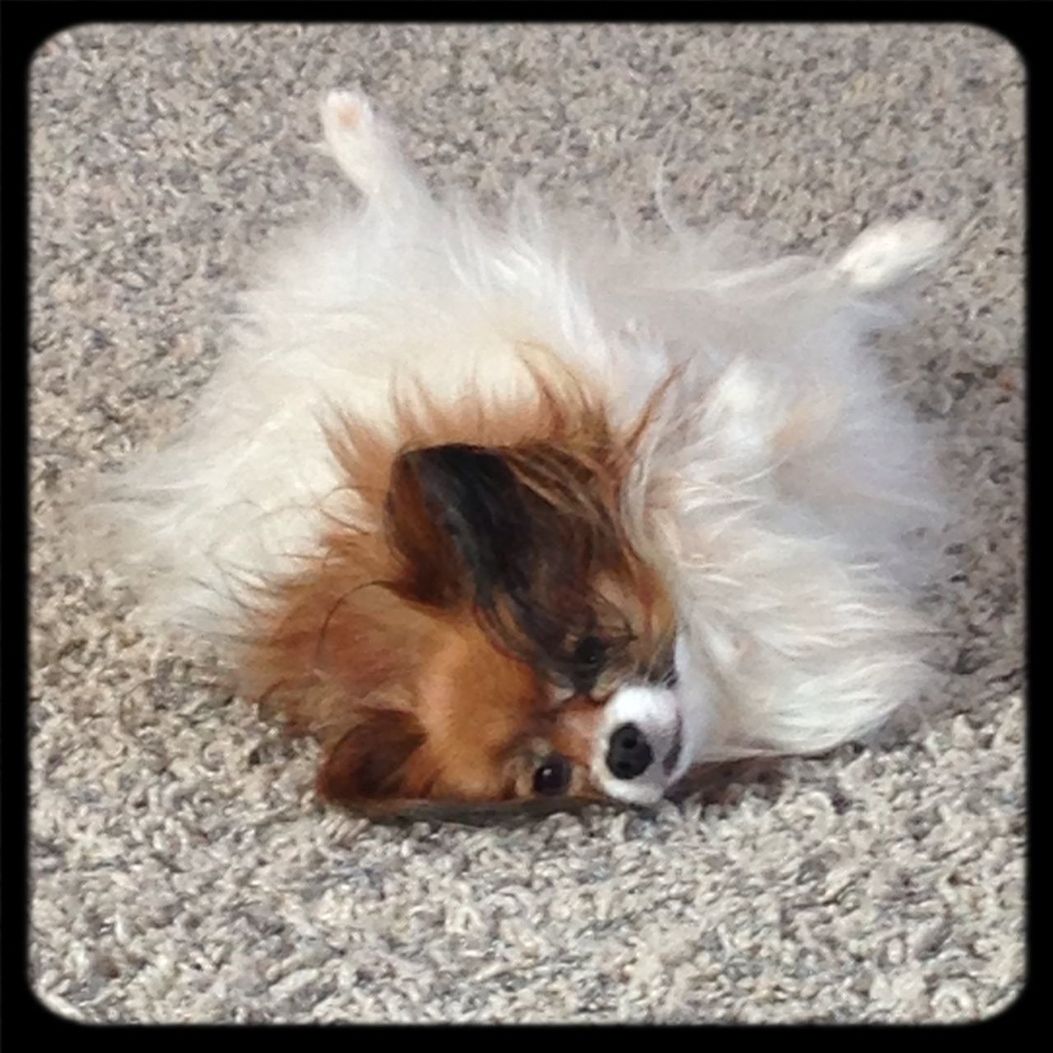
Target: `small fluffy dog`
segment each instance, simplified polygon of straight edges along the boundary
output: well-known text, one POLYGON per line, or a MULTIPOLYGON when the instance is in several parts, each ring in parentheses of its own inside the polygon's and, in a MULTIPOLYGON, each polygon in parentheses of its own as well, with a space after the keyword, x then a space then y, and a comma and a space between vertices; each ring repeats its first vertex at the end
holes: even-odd
POLYGON ((101 482, 91 529, 107 542, 108 562, 132 579, 155 622, 208 634, 225 645, 241 690, 321 742, 320 795, 367 810, 399 809, 413 802, 496 802, 551 796, 657 803, 702 762, 761 753, 819 752, 868 732, 919 691, 921 623, 912 610, 909 536, 939 515, 923 441, 864 350, 866 335, 898 316, 891 293, 938 256, 939 226, 916 218, 868 229, 833 263, 796 257, 760 264, 742 239, 721 231, 704 236, 673 224, 663 244, 634 243, 621 227, 547 220, 528 194, 516 194, 505 223, 494 225, 460 198, 437 200, 402 157, 391 132, 362 95, 338 92, 323 100, 322 119, 329 151, 362 196, 357 209, 293 237, 267 259, 228 330, 225 357, 190 422, 164 448, 101 482))

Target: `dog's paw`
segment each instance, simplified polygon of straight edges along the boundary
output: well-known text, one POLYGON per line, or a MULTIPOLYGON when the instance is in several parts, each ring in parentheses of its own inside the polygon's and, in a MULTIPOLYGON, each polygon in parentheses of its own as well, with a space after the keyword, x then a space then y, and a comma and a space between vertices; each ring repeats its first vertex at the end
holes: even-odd
POLYGON ((322 99, 320 109, 322 125, 327 145, 332 155, 350 180, 368 197, 375 197, 398 180, 399 158, 383 122, 376 114, 367 96, 359 91, 332 91, 322 99))
POLYGON ((879 224, 864 231, 850 246, 835 266, 835 272, 861 289, 875 290, 892 286, 927 268, 939 258, 946 234, 943 225, 920 216, 905 220, 879 224))
POLYGON ((325 137, 334 151, 353 142, 371 139, 376 132, 376 119, 371 103, 366 95, 357 91, 331 91, 321 101, 321 118, 325 137))

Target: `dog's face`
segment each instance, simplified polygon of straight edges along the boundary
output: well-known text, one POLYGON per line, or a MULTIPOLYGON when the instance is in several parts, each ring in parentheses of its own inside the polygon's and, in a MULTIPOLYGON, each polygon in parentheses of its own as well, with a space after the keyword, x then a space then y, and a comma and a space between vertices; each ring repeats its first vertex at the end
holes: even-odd
POLYGON ((462 423, 462 433, 496 439, 520 436, 515 444, 451 442, 417 445, 425 435, 458 430, 451 422, 404 425, 401 438, 418 439, 393 454, 383 439, 363 428, 345 428, 333 448, 351 486, 373 508, 372 525, 364 530, 336 525, 327 539, 325 557, 276 592, 272 619, 245 661, 248 687, 278 703, 292 724, 319 737, 325 753, 318 787, 325 798, 372 810, 397 810, 413 801, 493 802, 545 797, 617 797, 648 802, 661 796, 681 757, 681 730, 676 701, 676 624, 670 596, 658 573, 636 554, 620 524, 619 499, 628 451, 600 414, 580 405, 572 416, 560 412, 553 398, 533 428, 510 420, 492 427, 462 423))

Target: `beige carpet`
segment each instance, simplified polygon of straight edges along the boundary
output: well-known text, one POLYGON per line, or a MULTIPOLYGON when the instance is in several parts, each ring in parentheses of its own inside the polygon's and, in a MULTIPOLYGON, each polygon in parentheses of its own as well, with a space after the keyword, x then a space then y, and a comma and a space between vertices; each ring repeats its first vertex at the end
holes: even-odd
POLYGON ((58 1012, 89 1021, 962 1021, 995 1014, 1019 993, 1024 969, 1024 785, 1022 728, 1022 65, 1009 44, 977 28, 692 26, 85 26, 47 41, 32 68, 33 438, 32 964, 34 989, 58 1012), (361 83, 406 131, 407 150, 428 170, 490 192, 525 173, 561 199, 631 201, 647 224, 654 162, 675 129, 671 195, 702 220, 734 213, 773 224, 785 244, 834 248, 871 219, 921 208, 957 229, 954 256, 927 289, 917 330, 881 345, 919 412, 946 425, 944 460, 961 508, 949 571, 931 597, 949 631, 939 650, 939 699, 926 726, 738 782, 653 815, 596 811, 492 824, 380 826, 319 811, 311 798, 311 747, 286 742, 218 688, 201 648, 142 638, 132 626, 130 598, 61 565, 71 538, 57 529, 55 507, 90 473, 166 432, 215 363, 208 322, 245 258, 245 246, 342 190, 332 165, 316 151, 315 97, 323 88, 361 83))

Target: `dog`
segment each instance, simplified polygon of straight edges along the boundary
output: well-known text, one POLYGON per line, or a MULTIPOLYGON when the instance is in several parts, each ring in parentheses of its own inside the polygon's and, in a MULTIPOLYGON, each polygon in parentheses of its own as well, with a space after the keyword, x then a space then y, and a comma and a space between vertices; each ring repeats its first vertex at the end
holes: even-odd
POLYGON ((913 596, 924 569, 913 538, 938 534, 943 508, 929 443, 869 352, 869 334, 900 319, 902 291, 941 255, 942 226, 917 216, 868 228, 832 262, 798 256, 759 260, 749 237, 723 227, 701 234, 672 220, 663 238, 633 238, 622 225, 549 216, 531 193, 517 189, 502 220, 490 219, 461 194, 433 195, 369 100, 357 92, 331 92, 320 104, 326 149, 359 193, 356 207, 289 235, 265 256, 225 331, 225 354, 186 425, 160 449, 101 479, 86 514, 97 557, 134 586, 153 625, 201 633, 219 644, 242 694, 321 745, 317 789, 324 801, 379 814, 430 803, 597 799, 653 806, 705 763, 760 754, 816 754, 869 733, 922 690, 925 628, 913 596))

